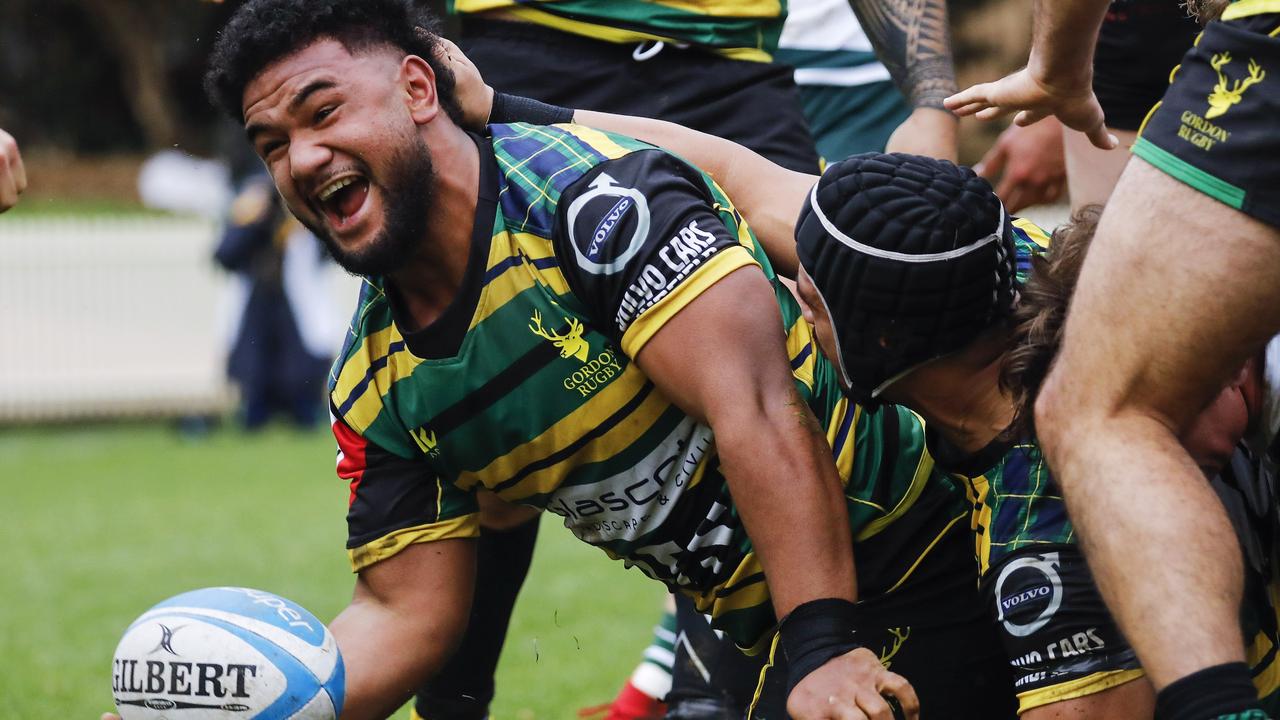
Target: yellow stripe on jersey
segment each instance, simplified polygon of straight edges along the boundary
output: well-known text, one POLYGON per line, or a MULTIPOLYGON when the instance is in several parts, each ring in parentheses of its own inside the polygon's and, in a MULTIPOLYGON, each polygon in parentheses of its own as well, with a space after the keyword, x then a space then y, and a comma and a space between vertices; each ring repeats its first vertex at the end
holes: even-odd
POLYGON ((1015 218, 1012 222, 1013 226, 1021 230, 1037 245, 1043 249, 1048 249, 1051 243, 1051 236, 1036 224, 1025 218, 1015 218))
POLYGON ((656 4, 693 13, 719 17, 753 17, 765 19, 777 18, 783 11, 782 4, 777 0, 648 0, 656 4))
MULTIPOLYGON (((504 15, 576 35, 618 44, 638 43, 648 41, 659 41, 670 42, 674 39, 663 35, 628 29, 618 28, 603 24, 575 20, 549 13, 535 7, 502 5, 491 9, 501 9, 504 15)), ((750 47, 741 48, 712 48, 718 54, 733 59, 760 62, 768 62, 773 58, 769 53, 761 49, 750 47)))
POLYGON ((732 272, 747 266, 761 267, 754 257, 743 246, 735 246, 724 249, 698 268, 667 295, 634 320, 625 332, 621 340, 622 351, 629 357, 634 358, 661 327, 698 296, 732 272))
POLYGON ((912 563, 904 573, 886 592, 891 592, 895 590, 908 580, 915 570, 934 548, 950 531, 953 527, 965 517, 964 515, 958 515, 945 525, 942 529, 929 544, 912 563))
MULTIPOLYGON (((1247 647, 1246 660, 1254 674, 1253 680, 1259 699, 1265 699, 1280 691, 1280 664, 1274 656, 1268 665, 1260 667, 1274 648, 1274 639, 1260 630, 1247 647)), ((1280 594, 1280 589, 1274 581, 1265 588, 1269 606, 1256 608, 1258 613, 1280 613, 1276 604, 1280 594)), ((1271 623, 1264 622, 1264 628, 1271 623)))
POLYGON ((744 557, 732 575, 717 588, 707 592, 690 594, 698 611, 716 617, 721 616, 726 613, 768 605, 771 601, 768 587, 762 575, 764 570, 754 552, 749 552, 744 557), (720 596, 726 587, 735 589, 730 593, 720 596), (735 588, 740 583, 744 585, 735 588), (759 576, 752 580, 752 576, 759 576))
POLYGON ((813 372, 817 361, 816 356, 821 353, 812 341, 812 337, 806 322, 801 318, 797 318, 794 324, 789 328, 786 340, 786 346, 788 357, 792 361, 804 351, 806 347, 811 348, 809 354, 798 367, 793 367, 793 376, 811 390, 814 386, 813 372))
MULTIPOLYGON (((484 286, 469 328, 471 331, 520 293, 533 287, 542 280, 555 294, 565 295, 571 291, 559 267, 539 268, 536 273, 516 269, 505 272, 500 280, 493 281, 484 286)), ((550 240, 531 233, 509 233, 503 232, 493 237, 486 269, 491 269, 509 260, 515 253, 523 254, 530 262, 550 257, 554 252, 550 240), (504 242, 508 236, 512 239, 514 247, 504 242)))
POLYGON ((575 124, 562 124, 554 126, 569 133, 610 159, 615 159, 628 154, 632 151, 615 142, 608 134, 587 126, 575 124))
POLYGON ((1097 672, 1078 679, 1016 694, 1019 700, 1019 714, 1035 708, 1054 703, 1092 695, 1144 677, 1145 673, 1140 669, 1097 672))
POLYGON ((395 555, 411 545, 448 539, 473 538, 478 537, 480 532, 479 513, 473 513, 449 520, 404 528, 388 534, 371 542, 348 551, 349 558, 352 568, 356 572, 395 555))
POLYGON ((975 540, 975 552, 979 565, 980 574, 985 574, 990 568, 990 557, 991 547, 990 534, 992 510, 986 499, 990 491, 989 480, 984 474, 973 478, 962 476, 952 476, 962 484, 967 501, 972 509, 970 516, 970 527, 975 540))
POLYGON ((759 673, 755 690, 747 711, 746 718, 754 718, 756 711, 761 699, 769 672, 776 665, 776 658, 779 642, 779 637, 778 633, 774 632, 771 637, 769 647, 768 660, 759 673))
POLYGON ((356 354, 344 363, 331 396, 336 406, 341 407, 350 402, 352 393, 359 393, 357 398, 343 418, 356 432, 363 433, 374 421, 383 407, 382 399, 393 382, 407 378, 422 361, 414 356, 405 346, 399 329, 394 324, 367 336, 356 354), (375 373, 372 379, 360 389, 366 378, 369 368, 385 357, 386 361, 375 373), (398 343, 401 348, 387 356, 387 349, 398 343))
MULTIPOLYGON (((456 485, 466 492, 482 484, 484 478, 499 482, 515 476, 520 470, 546 458, 548 448, 565 447, 582 435, 594 430, 601 417, 607 417, 633 397, 647 381, 635 365, 631 364, 624 369, 622 375, 599 391, 585 403, 534 438, 522 444, 478 471, 465 471, 459 474, 456 485)), ((503 499, 517 502, 532 495, 549 493, 561 485, 566 469, 606 460, 636 442, 671 405, 659 392, 650 394, 627 417, 593 442, 588 443, 579 451, 529 475, 515 485, 498 493, 503 499)))
MULTIPOLYGON (((836 447, 837 436, 846 414, 852 411, 854 415, 850 422, 849 432, 851 436, 855 433, 863 410, 861 406, 850 402, 847 396, 842 395, 834 407, 826 429, 828 446, 836 447)), ((855 455, 854 448, 855 444, 850 437, 843 445, 839 454, 835 457, 835 461, 842 486, 846 488, 852 476, 852 471, 855 455)))
POLYGON ((1238 0, 1226 8, 1220 17, 1222 21, 1234 20, 1256 15, 1270 13, 1280 13, 1280 0, 1238 0))
MULTIPOLYGON (((922 450, 908 490, 899 501, 897 505, 884 516, 869 523, 855 536, 855 541, 863 541, 877 534, 903 515, 912 507, 922 493, 934 470, 934 462, 932 457, 926 450, 922 450)), ((911 411, 922 425, 924 420, 917 414, 911 411)), ((852 437, 846 444, 850 446, 855 445, 852 437)))

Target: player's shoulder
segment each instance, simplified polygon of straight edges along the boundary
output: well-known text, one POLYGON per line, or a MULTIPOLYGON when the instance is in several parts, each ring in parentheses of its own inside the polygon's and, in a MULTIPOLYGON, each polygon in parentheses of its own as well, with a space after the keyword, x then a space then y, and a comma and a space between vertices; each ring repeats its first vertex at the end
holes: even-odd
POLYGON ((1016 256, 1016 274, 1019 282, 1026 282, 1030 275, 1032 257, 1043 254, 1048 251, 1051 241, 1051 234, 1037 224, 1027 218, 1013 217, 1010 222, 1016 256))

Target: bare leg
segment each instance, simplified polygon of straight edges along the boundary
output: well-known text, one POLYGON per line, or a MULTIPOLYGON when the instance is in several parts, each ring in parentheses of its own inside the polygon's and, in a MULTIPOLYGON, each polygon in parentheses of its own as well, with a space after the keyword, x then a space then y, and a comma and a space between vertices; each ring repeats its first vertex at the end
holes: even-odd
POLYGON ((1243 642, 1238 624, 1242 568, 1237 542, 1221 505, 1176 437, 1248 356, 1280 328, 1280 233, 1166 176, 1135 157, 1122 175, 1083 270, 1068 318, 1064 346, 1037 407, 1037 424, 1046 453, 1059 479, 1101 592, 1158 690, 1198 669, 1243 659, 1243 642))
POLYGON ((1063 127, 1064 145, 1071 209, 1072 213, 1087 204, 1105 204, 1116 184, 1129 158, 1129 150, 1137 136, 1136 131, 1110 130, 1119 140, 1119 146, 1111 150, 1102 150, 1094 146, 1084 134, 1063 127))

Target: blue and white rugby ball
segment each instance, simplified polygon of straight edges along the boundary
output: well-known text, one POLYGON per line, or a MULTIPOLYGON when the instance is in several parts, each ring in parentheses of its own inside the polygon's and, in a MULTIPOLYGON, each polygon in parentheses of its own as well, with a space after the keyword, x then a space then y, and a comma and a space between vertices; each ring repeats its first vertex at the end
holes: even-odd
POLYGON ((333 720, 340 714, 344 695, 344 668, 336 642, 327 628, 310 613, 293 602, 267 592, 239 587, 214 587, 188 592, 161 602, 139 617, 126 631, 114 654, 112 680, 114 699, 122 720, 285 720, 333 720))

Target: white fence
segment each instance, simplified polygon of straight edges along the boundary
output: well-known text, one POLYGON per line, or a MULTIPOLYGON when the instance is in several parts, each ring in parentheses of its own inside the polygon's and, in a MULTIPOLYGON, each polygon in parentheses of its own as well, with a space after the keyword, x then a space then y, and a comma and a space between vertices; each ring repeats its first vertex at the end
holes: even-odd
MULTIPOLYGON (((157 217, 29 218, 0 216, 0 422, 145 415, 179 415, 223 411, 233 399, 224 372, 230 309, 227 304, 230 278, 215 267, 211 257, 217 227, 202 219, 157 217)), ((352 301, 350 283, 342 283, 342 312, 349 311, 352 301)), ((345 325, 346 316, 333 320, 345 325)))

